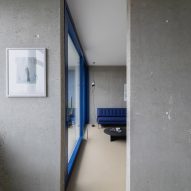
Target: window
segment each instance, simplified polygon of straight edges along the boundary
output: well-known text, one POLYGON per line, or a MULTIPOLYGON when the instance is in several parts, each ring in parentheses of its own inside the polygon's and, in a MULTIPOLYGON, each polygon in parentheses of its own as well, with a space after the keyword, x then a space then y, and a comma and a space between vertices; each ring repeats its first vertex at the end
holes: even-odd
POLYGON ((68 161, 70 161, 73 152, 78 141, 80 137, 80 57, 71 39, 70 35, 68 35, 68 84, 68 99, 67 103, 68 103, 68 130, 68 161))

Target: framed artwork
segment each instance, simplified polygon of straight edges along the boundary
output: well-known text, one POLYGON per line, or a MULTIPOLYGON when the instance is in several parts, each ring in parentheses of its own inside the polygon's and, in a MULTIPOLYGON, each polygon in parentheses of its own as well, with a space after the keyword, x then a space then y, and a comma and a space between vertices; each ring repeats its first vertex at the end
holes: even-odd
POLYGON ((46 49, 44 48, 7 48, 6 50, 7 78, 7 96, 10 97, 46 97, 46 49))

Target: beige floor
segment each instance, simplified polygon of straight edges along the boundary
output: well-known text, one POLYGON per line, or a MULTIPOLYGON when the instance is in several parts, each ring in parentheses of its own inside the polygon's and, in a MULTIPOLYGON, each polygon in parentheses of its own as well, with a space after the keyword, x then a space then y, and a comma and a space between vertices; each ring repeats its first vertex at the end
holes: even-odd
POLYGON ((119 140, 111 142, 109 136, 104 133, 102 128, 98 130, 98 127, 93 127, 89 126, 89 140, 84 140, 81 148, 79 154, 79 159, 76 163, 72 176, 69 183, 67 191, 125 191, 125 150, 126 144, 124 140, 119 140))

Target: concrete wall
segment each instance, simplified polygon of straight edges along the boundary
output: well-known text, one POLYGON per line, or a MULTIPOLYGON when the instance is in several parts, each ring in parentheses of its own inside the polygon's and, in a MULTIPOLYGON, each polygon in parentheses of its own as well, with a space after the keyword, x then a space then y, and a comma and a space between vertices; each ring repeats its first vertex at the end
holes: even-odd
POLYGON ((97 108, 102 107, 121 107, 125 108, 126 107, 126 103, 124 100, 124 85, 126 82, 126 67, 124 66, 114 67, 116 66, 92 66, 89 68, 90 76, 89 84, 90 90, 90 94, 89 92, 90 98, 90 123, 96 123, 96 116, 97 108), (94 80, 96 85, 95 89, 91 87, 91 84, 94 80))
POLYGON ((191 2, 187 0, 177 1, 179 0, 168 0, 164 1, 154 0, 133 0, 131 4, 131 104, 130 134, 131 158, 130 168, 131 174, 131 191, 178 191, 182 190, 187 191, 191 189, 190 176, 191 178, 191 116, 191 90, 190 86, 191 82, 191 56, 190 52, 191 48, 191 2))
POLYGON ((60 50, 61 46, 60 41, 61 32, 60 23, 60 0, 35 0, 31 1, 21 0, 0 0, 0 21, 1 25, 0 36, 0 145, 0 189, 4 191, 56 191, 60 190, 60 184, 64 179, 60 177, 61 171, 61 140, 61 65, 60 50), (48 49, 47 64, 47 70, 48 98, 6 98, 6 60, 5 51, 7 47, 11 48, 28 47, 44 47, 48 49))

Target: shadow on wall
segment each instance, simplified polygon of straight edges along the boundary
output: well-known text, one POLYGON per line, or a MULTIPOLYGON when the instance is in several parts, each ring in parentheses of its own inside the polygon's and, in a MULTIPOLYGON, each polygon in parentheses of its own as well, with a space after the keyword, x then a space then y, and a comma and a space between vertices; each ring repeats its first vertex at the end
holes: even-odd
POLYGON ((7 168, 7 164, 5 159, 5 155, 4 142, 2 137, 0 135, 0 191, 8 191, 15 190, 11 188, 11 185, 8 172, 7 168))

